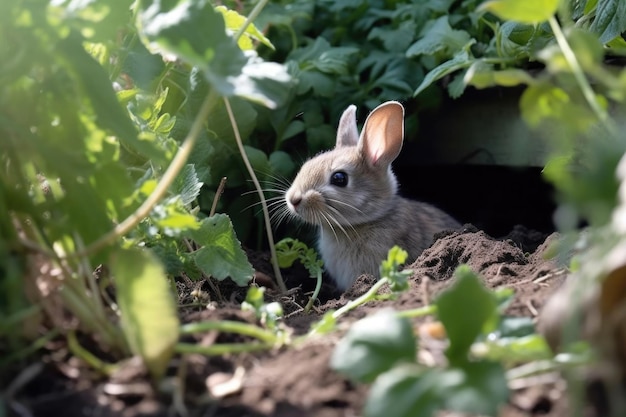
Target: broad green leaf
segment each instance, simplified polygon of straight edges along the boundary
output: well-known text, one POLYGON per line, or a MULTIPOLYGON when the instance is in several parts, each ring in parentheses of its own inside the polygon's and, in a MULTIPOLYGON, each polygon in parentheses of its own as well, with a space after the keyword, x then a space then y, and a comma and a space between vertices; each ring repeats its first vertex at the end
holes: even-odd
POLYGON ((363 412, 365 417, 391 416, 396 417, 432 417, 436 411, 441 409, 442 399, 435 386, 436 370, 424 370, 413 364, 406 364, 401 366, 397 366, 379 376, 372 385, 363 412))
POLYGON ((490 0, 480 5, 478 11, 488 11, 494 14, 504 20, 511 20, 523 23, 536 24, 550 19, 556 12, 559 4, 559 0, 526 0, 522 1, 516 0, 490 0))
POLYGON ((239 96, 259 103, 270 108, 276 108, 287 96, 289 91, 288 86, 291 80, 285 66, 272 62, 264 62, 253 50, 244 54, 234 41, 227 33, 223 15, 214 9, 208 0, 184 0, 174 4, 164 4, 166 0, 157 0, 150 4, 145 4, 147 0, 142 3, 138 17, 138 23, 143 40, 150 51, 160 53, 166 57, 175 56, 200 69, 213 88, 226 97, 239 96))
POLYGON ((454 367, 445 369, 423 369, 413 364, 403 364, 379 376, 372 386, 364 410, 365 417, 375 417, 387 415, 397 417, 431 417, 438 411, 448 410, 474 414, 496 416, 500 406, 508 399, 508 389, 504 371, 500 364, 488 362, 467 363, 461 368, 454 367))
POLYGON ((163 376, 178 340, 179 330, 179 323, 175 304, 165 272, 163 267, 156 257, 146 250, 136 249, 119 249, 112 254, 110 262, 111 269, 115 280, 117 301, 121 312, 121 318, 122 328, 132 352, 141 357, 153 376, 158 379, 163 376))
MULTIPOLYGON (((251 40, 256 40, 273 50, 275 49, 269 39, 265 37, 261 31, 252 23, 250 23, 241 37, 238 42, 241 49, 245 50, 254 49, 254 45, 251 40)), ((225 6, 218 6, 214 9, 218 11, 225 17, 226 28, 234 34, 238 32, 246 21, 246 17, 241 15, 236 11, 227 9, 225 6)))
POLYGON ((626 3, 622 0, 597 0, 596 15, 589 29, 599 36, 599 41, 605 44, 620 36, 624 32, 626 31, 626 3))
POLYGON ((461 368, 450 368, 438 375, 444 409, 478 415, 497 416, 500 408, 507 400, 509 395, 508 384, 504 369, 500 363, 484 361, 480 362, 468 362, 461 368))
POLYGON ((175 194, 180 196, 183 205, 188 206, 196 199, 200 192, 203 183, 199 181, 193 164, 186 164, 176 178, 171 187, 171 191, 175 194))
POLYGON ((344 337, 338 344, 333 352, 331 363, 332 368, 347 375, 352 379, 363 382, 371 382, 380 374, 386 371, 396 364, 404 361, 411 362, 415 360, 416 350, 416 343, 411 324, 407 319, 398 317, 392 310, 384 310, 365 318, 353 324, 344 337))
POLYGON ((120 0, 113 4, 107 0, 56 0, 48 4, 48 10, 49 16, 53 16, 74 29, 80 32, 82 36, 93 42, 110 42, 128 22, 131 15, 130 9, 133 2, 130 0, 120 0))
POLYGON ((452 29, 448 21, 448 16, 444 15, 435 20, 431 25, 427 25, 421 33, 422 38, 413 44, 406 52, 407 57, 414 57, 422 55, 431 55, 439 52, 443 52, 449 56, 461 49, 470 42, 470 37, 467 31, 452 29))
POLYGON ((160 53, 165 56, 173 55, 207 72, 213 72, 224 77, 239 73, 245 62, 244 56, 231 37, 227 35, 223 15, 215 10, 209 1, 205 0, 190 1, 186 0, 176 2, 164 0, 158 0, 152 1, 144 0, 140 2, 138 17, 139 33, 149 50, 160 53))
POLYGON ((217 214, 209 218, 203 219, 200 229, 191 231, 190 236, 202 247, 195 254, 195 261, 199 268, 206 274, 220 280, 230 277, 236 283, 241 286, 247 285, 253 275, 254 270, 250 264, 236 237, 230 218, 224 214, 217 214))
POLYGON ((450 344, 446 353, 452 364, 461 363, 467 360, 467 354, 470 347, 490 319, 492 319, 497 310, 497 303, 493 294, 484 288, 478 276, 466 265, 460 265, 454 273, 455 284, 439 296, 436 302, 438 316, 445 328, 450 344))
POLYGON ((469 67, 475 60, 469 56, 469 54, 465 49, 455 55, 452 59, 441 64, 430 71, 424 78, 422 82, 412 95, 417 96, 424 90, 432 84, 445 76, 461 69, 469 67))

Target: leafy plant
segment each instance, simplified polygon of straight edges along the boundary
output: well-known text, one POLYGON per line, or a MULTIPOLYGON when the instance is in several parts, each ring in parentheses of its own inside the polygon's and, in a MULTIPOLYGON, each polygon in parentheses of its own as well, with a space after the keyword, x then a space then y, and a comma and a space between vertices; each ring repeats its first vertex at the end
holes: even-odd
MULTIPOLYGON (((0 71, 1 148, 0 193, 0 261, 3 315, 9 318, 1 336, 12 338, 10 359, 32 351, 20 348, 34 335, 17 332, 20 316, 36 322, 41 312, 55 325, 54 332, 67 332, 69 345, 75 354, 94 364, 93 356, 80 345, 80 335, 94 339, 117 360, 137 353, 156 379, 162 376, 178 341, 179 325, 169 279, 175 276, 227 278, 245 286, 253 272, 236 237, 232 223, 226 214, 198 215, 200 188, 210 184, 211 152, 224 148, 226 141, 217 134, 221 126, 220 101, 230 114, 234 105, 250 110, 247 101, 229 102, 244 99, 275 108, 287 95, 290 77, 283 65, 264 61, 251 49, 255 41, 271 44, 251 23, 251 19, 205 1, 157 2, 147 1, 125 1, 112 8, 103 2, 11 2, 0 5, 1 35, 13 45, 0 47, 0 54, 7 63, 0 71), (100 290, 112 281, 117 305, 100 290), (77 318, 78 325, 63 324, 63 308, 77 318), (209 163, 197 164, 198 159, 209 157, 209 163), (98 277, 92 272, 102 263, 98 277)), ((229 124, 237 136, 237 121, 231 116, 229 124)))
POLYGON ((383 410, 393 416, 431 416, 438 410, 450 410, 491 415, 496 415, 499 405, 507 399, 508 391, 504 370, 500 363, 473 358, 470 349, 479 336, 490 333, 499 320, 496 298, 492 293, 483 288, 478 277, 466 266, 460 266, 455 273, 456 284, 439 297, 435 303, 437 315, 444 327, 450 343, 445 353, 449 364, 443 368, 432 368, 416 363, 417 343, 411 324, 407 318, 388 310, 366 318, 353 325, 334 351, 330 365, 356 381, 373 383, 364 411, 364 415, 379 415, 383 410), (468 305, 472 305, 472 314, 467 314, 468 305))

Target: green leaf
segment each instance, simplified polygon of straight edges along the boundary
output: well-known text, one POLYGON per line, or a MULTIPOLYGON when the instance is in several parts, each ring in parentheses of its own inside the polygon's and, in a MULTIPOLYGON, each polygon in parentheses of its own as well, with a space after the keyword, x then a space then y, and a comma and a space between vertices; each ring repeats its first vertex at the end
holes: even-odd
POLYGON ((502 364, 484 361, 467 363, 461 368, 451 368, 442 373, 439 377, 442 381, 442 393, 445 409, 466 413, 480 415, 497 416, 501 405, 505 403, 509 395, 507 379, 502 364))
POLYGON ((550 19, 556 12, 559 4, 559 0, 526 0, 522 1, 516 0, 491 0, 480 5, 477 11, 487 11, 492 13, 504 20, 511 20, 523 23, 536 24, 550 19))
POLYGON ((446 330, 450 343, 446 353, 452 364, 459 363, 466 361, 469 348, 483 329, 488 320, 492 319, 497 310, 497 303, 493 294, 484 288, 478 276, 466 265, 460 265, 455 272, 454 277, 456 281, 452 287, 440 295, 436 301, 438 316, 446 330))
POLYGON ((147 48, 154 52, 160 53, 166 57, 173 55, 200 69, 213 88, 226 97, 241 96, 271 108, 278 106, 288 95, 287 85, 292 81, 285 66, 271 62, 265 62, 253 51, 248 51, 245 55, 227 33, 223 15, 214 9, 208 0, 183 1, 173 4, 164 0, 157 0, 149 4, 143 1, 138 15, 141 37, 147 48))
POLYGON ((413 364, 400 365, 379 376, 372 386, 364 410, 364 416, 369 417, 387 415, 398 417, 430 417, 440 410, 449 410, 474 414, 495 416, 508 396, 508 389, 504 371, 500 364, 487 362, 467 363, 463 368, 433 369, 425 370, 413 364))
POLYGON ((416 350, 416 343, 411 323, 407 319, 398 317, 392 310, 384 310, 365 318, 353 324, 344 337, 338 344, 333 353, 330 364, 332 368, 347 375, 352 379, 364 382, 371 382, 381 373, 389 369, 396 364, 403 361, 411 362, 415 360, 416 350))
POLYGON ((70 36, 58 42, 57 51, 68 63, 85 96, 89 101, 97 118, 98 125, 116 135, 120 141, 143 152, 149 156, 161 156, 154 146, 149 145, 139 140, 137 136, 137 131, 126 110, 121 107, 108 76, 104 69, 83 49, 81 39, 75 36, 70 36))
POLYGON ((163 267, 156 257, 146 250, 136 249, 121 249, 114 252, 111 257, 110 265, 115 279, 117 300, 121 313, 122 329, 133 353, 140 356, 154 377, 158 379, 163 376, 178 340, 179 330, 179 323, 175 304, 165 272, 163 267))
POLYGON ((626 2, 619 0, 598 0, 596 10, 596 15, 589 29, 599 36, 599 41, 605 44, 620 36, 624 32, 626 31, 626 2))
POLYGON ((507 87, 516 86, 522 84, 532 84, 534 81, 531 75, 523 70, 514 68, 496 71, 492 66, 480 61, 476 61, 468 70, 465 76, 465 80, 468 84, 480 89, 488 88, 496 85, 507 87))
POLYGON ((422 82, 412 95, 417 96, 424 90, 432 84, 445 76, 461 69, 469 67, 475 60, 469 54, 465 49, 455 55, 452 59, 441 64, 430 71, 424 78, 422 82))
POLYGON ((190 235, 201 247, 195 254, 195 261, 199 268, 206 274, 220 280, 230 277, 236 283, 241 286, 247 285, 253 275, 254 271, 241 247, 240 243, 237 239, 230 218, 224 214, 217 214, 209 218, 203 219, 198 230, 191 231, 190 235))
POLYGON ((443 52, 449 56, 461 49, 470 42, 471 38, 466 31, 452 29, 448 21, 448 15, 443 15, 425 27, 421 34, 422 38, 413 44, 406 52, 407 57, 414 57, 422 55, 432 55, 439 52, 443 52))
POLYGON ((196 199, 200 192, 203 183, 199 181, 193 164, 186 164, 176 178, 171 187, 171 191, 175 194, 180 196, 183 205, 188 206, 196 199))
POLYGON ((364 417, 371 417, 390 416, 397 417, 432 417, 441 407, 442 400, 434 385, 435 370, 423 370, 415 365, 398 366, 379 376, 371 387, 364 409, 364 417))
MULTIPOLYGON (((239 47, 244 50, 254 49, 254 45, 251 40, 256 40, 273 50, 275 49, 269 39, 265 37, 261 31, 252 23, 250 23, 239 40, 239 47)), ((239 31, 247 19, 236 11, 227 9, 225 6, 218 6, 214 9, 223 14, 227 30, 234 34, 239 31)))
POLYGON ((291 178, 296 168, 296 166, 291 156, 287 153, 279 150, 271 153, 269 157, 269 162, 273 175, 279 178, 291 178))

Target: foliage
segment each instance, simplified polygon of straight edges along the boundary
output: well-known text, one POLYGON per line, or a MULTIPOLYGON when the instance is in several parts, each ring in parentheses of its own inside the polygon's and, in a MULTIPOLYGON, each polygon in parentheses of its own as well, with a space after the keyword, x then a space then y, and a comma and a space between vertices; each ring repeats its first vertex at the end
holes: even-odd
POLYGON ((449 365, 444 369, 430 368, 415 362, 417 342, 409 320, 390 311, 383 311, 373 316, 365 318, 353 325, 334 351, 331 365, 354 380, 373 383, 365 409, 365 415, 374 416, 384 411, 394 416, 430 416, 437 410, 444 409, 488 415, 496 415, 499 405, 507 399, 508 392, 504 369, 499 363, 488 360, 478 360, 470 356, 470 348, 479 335, 488 335, 499 320, 495 295, 483 288, 478 277, 467 267, 461 265, 455 273, 456 284, 436 300, 437 314, 444 326, 450 343, 446 353, 449 365), (467 314, 468 305, 472 306, 472 314, 467 314))
MULTIPOLYGON (((78 329, 121 359, 132 353, 139 355, 155 378, 162 376, 178 340, 178 319, 169 280, 175 276, 229 278, 245 286, 253 273, 227 214, 199 213, 198 199, 202 186, 212 186, 211 168, 217 152, 231 146, 232 131, 224 137, 224 116, 219 103, 232 104, 248 117, 254 110, 247 100, 272 108, 286 98, 291 79, 284 65, 262 60, 253 50, 254 42, 271 43, 242 15, 204 1, 159 2, 145 1, 124 1, 111 8, 104 2, 4 2, 0 7, 0 23, 3 42, 0 53, 6 64, 0 71, 1 136, 0 205, 0 261, 3 317, 21 316, 31 303, 45 296, 54 298, 79 319, 78 329), (115 284, 118 309, 100 291, 110 282, 115 284), (91 272, 102 263, 102 272, 97 278, 91 272), (39 292, 49 287, 51 294, 39 292)), ((18 349, 28 336, 16 331, 19 321, 9 320, 13 325, 2 327, 2 337, 12 337, 11 347, 18 349)), ((89 356, 72 338, 75 353, 89 356)), ((61 325, 64 317, 51 317, 51 322, 61 325)), ((63 325, 56 330, 72 332, 72 327, 63 325)))

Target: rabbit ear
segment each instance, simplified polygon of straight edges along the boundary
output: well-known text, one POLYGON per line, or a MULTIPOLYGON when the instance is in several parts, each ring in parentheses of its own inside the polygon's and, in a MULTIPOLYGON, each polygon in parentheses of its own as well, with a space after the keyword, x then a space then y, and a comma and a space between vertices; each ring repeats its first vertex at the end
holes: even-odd
POLYGON ((341 117, 338 128, 336 142, 336 148, 344 146, 353 146, 357 145, 359 137, 356 119, 356 105, 350 105, 344 112, 341 117))
POLYGON ((394 101, 390 101, 380 105, 371 112, 365 122, 359 143, 359 150, 371 166, 388 166, 399 155, 402 145, 404 133, 404 107, 398 102, 394 101))

